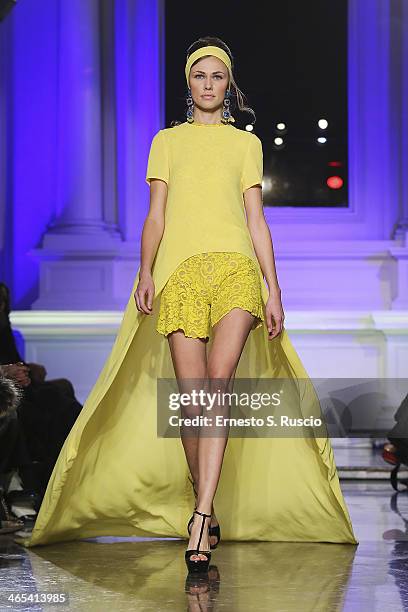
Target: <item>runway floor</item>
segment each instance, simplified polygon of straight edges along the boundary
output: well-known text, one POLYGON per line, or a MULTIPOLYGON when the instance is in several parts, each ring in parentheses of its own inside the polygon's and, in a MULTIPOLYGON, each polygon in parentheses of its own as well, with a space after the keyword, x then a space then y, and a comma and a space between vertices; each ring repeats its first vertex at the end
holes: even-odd
POLYGON ((15 543, 12 535, 0 536, 0 610, 15 610, 136 611, 221 610, 225 612, 256 611, 346 611, 408 610, 408 493, 399 493, 398 498, 386 481, 342 482, 342 487, 351 515, 356 535, 360 542, 358 546, 323 543, 224 542, 215 550, 207 579, 200 583, 186 581, 184 554, 187 541, 174 539, 106 538, 64 543, 28 550, 15 543), (60 593, 68 597, 68 603, 40 604, 41 598, 60 593), (10 594, 38 595, 36 601, 24 604, 10 601, 10 594))

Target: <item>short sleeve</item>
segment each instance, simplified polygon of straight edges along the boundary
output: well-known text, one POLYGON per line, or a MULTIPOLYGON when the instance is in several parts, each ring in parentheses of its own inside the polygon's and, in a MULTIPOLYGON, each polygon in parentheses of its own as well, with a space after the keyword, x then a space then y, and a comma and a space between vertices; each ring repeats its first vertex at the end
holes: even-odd
POLYGON ((244 162, 241 181, 242 185, 242 192, 251 187, 258 184, 262 185, 263 173, 263 153, 261 140, 254 134, 249 134, 249 143, 244 162))
POLYGON ((161 129, 154 137, 151 144, 147 166, 146 181, 150 186, 150 179, 155 178, 161 179, 167 183, 169 182, 169 159, 166 140, 161 129))

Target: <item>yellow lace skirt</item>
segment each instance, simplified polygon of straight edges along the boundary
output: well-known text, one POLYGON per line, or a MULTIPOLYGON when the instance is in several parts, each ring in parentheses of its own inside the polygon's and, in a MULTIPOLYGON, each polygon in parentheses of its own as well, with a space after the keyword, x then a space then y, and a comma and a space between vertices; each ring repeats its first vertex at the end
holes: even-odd
POLYGON ((259 328, 264 320, 264 311, 259 274, 253 261, 244 254, 232 252, 210 252, 197 254, 183 261, 170 277, 162 291, 156 330, 165 336, 178 329, 182 329, 187 337, 202 338, 209 337, 211 328, 226 314, 235 307, 239 307, 253 314, 255 318, 252 329, 259 328))

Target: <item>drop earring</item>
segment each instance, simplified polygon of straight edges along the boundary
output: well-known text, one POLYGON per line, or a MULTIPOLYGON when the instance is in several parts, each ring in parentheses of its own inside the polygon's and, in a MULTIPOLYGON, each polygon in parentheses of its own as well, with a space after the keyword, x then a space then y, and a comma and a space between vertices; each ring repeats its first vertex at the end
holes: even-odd
POLYGON ((235 121, 230 112, 230 105, 231 91, 227 88, 225 95, 223 103, 224 109, 223 107, 223 112, 222 114, 224 123, 234 123, 235 121))
POLYGON ((189 86, 188 88, 188 92, 186 98, 187 109, 186 114, 187 122, 192 123, 194 122, 193 112, 194 106, 194 102, 191 94, 191 90, 189 86))

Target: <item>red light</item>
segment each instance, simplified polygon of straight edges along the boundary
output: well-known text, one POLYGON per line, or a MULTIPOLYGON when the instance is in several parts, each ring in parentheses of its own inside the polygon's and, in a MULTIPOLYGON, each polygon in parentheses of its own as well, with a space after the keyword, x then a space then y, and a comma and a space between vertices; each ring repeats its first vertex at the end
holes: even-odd
POLYGON ((329 163, 328 161, 328 166, 333 167, 341 167, 343 165, 342 162, 338 161, 330 161, 329 163))
POLYGON ((327 184, 329 188, 334 189, 340 189, 343 185, 344 182, 342 178, 338 176, 330 176, 327 180, 327 184))

